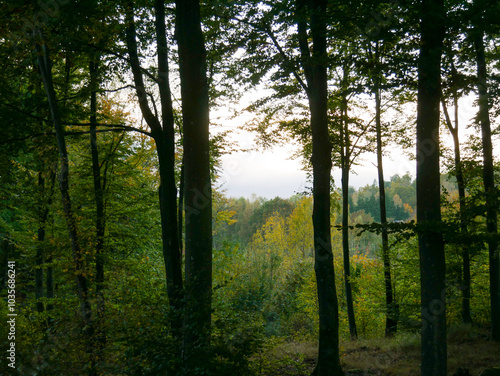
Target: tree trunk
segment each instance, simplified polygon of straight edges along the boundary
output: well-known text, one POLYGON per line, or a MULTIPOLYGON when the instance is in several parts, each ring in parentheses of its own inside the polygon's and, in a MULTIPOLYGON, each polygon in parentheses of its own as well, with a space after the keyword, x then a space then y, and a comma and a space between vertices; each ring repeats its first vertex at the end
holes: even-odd
POLYGON ((92 376, 96 375, 95 366, 93 356, 93 339, 92 310, 88 294, 88 289, 87 272, 85 269, 85 258, 79 242, 76 222, 72 206, 69 190, 69 164, 67 150, 64 135, 64 131, 59 112, 58 105, 52 79, 51 62, 47 45, 44 42, 41 32, 35 32, 37 58, 48 101, 49 106, 55 131, 60 161, 59 185, 62 198, 63 207, 66 218, 71 244, 78 295, 81 303, 81 313, 87 338, 87 348, 86 350, 89 355, 91 364, 88 373, 92 376))
POLYGON ((446 375, 447 369, 445 278, 445 263, 444 246, 441 228, 439 150, 439 115, 441 88, 440 71, 442 48, 445 29, 445 12, 442 0, 423 0, 421 10, 421 31, 420 54, 418 62, 417 144, 417 214, 420 261, 422 330, 421 337, 421 375, 426 376, 446 375))
POLYGON ((104 287, 104 256, 105 218, 104 193, 105 187, 102 182, 99 161, 99 157, 96 132, 97 116, 97 97, 98 83, 97 81, 98 57, 92 56, 89 65, 91 95, 90 102, 90 146, 91 150, 94 193, 96 208, 96 244, 95 248, 96 288, 96 310, 97 316, 95 328, 96 332, 96 362, 102 361, 104 347, 106 342, 106 333, 104 327, 105 306, 104 287))
POLYGON ((386 202, 385 185, 384 178, 382 149, 383 151, 381 116, 381 95, 379 81, 380 77, 378 71, 376 74, 374 92, 375 92, 376 120, 377 165, 379 189, 380 219, 382 227, 382 256, 384 268, 384 280, 386 304, 386 314, 385 337, 393 336, 397 330, 397 310, 395 304, 392 283, 391 268, 387 225, 386 202))
POLYGON ((342 182, 342 194, 343 198, 342 209, 342 242, 343 254, 344 276, 345 290, 348 319, 350 335, 351 339, 357 339, 357 330, 354 311, 352 289, 350 263, 349 234, 349 184, 350 160, 350 142, 348 121, 347 108, 347 97, 343 93, 342 107, 341 111, 342 115, 341 128, 342 149, 341 154, 342 182))
POLYGON ((178 210, 178 224, 179 228, 178 229, 179 247, 181 254, 183 251, 183 235, 184 215, 183 217, 184 211, 184 159, 183 157, 181 166, 180 177, 179 189, 178 210))
MULTIPOLYGON (((44 304, 40 301, 44 296, 44 288, 43 284, 44 280, 44 273, 43 273, 45 262, 50 257, 46 254, 44 242, 46 235, 46 224, 52 203, 56 176, 54 172, 50 171, 50 187, 48 193, 45 192, 45 180, 41 171, 38 174, 38 183, 42 197, 42 202, 46 197, 47 201, 40 205, 38 236, 37 240, 38 240, 36 255, 35 286, 35 295, 37 299, 36 307, 38 312, 43 312, 45 309, 44 304)), ((50 286, 47 284, 46 289, 47 297, 49 297, 49 290, 50 286)), ((49 276, 49 268, 52 273, 51 266, 47 268, 47 279, 49 276)), ((48 303, 47 310, 51 309, 48 303)))
MULTIPOLYGON (((465 237, 468 232, 466 217, 466 201, 465 184, 461 160, 459 135, 458 132, 458 101, 456 89, 454 87, 455 127, 452 123, 444 99, 442 99, 442 106, 447 126, 452 136, 454 144, 454 161, 459 198, 459 211, 461 236, 465 237)), ((462 279, 461 283, 462 295, 462 323, 472 323, 470 306, 471 288, 470 253, 467 245, 459 245, 458 246, 462 255, 462 279)))
POLYGON ((206 54, 201 26, 199 0, 176 0, 176 36, 178 44, 181 85, 184 143, 184 191, 185 213, 185 297, 184 340, 185 362, 188 372, 193 372, 196 367, 205 366, 210 360, 208 352, 210 341, 212 285, 212 211, 209 142, 209 109, 208 86, 206 75, 206 54))
POLYGON ((53 260, 52 254, 48 254, 45 261, 47 266, 46 271, 46 293, 47 301, 46 310, 48 313, 47 322, 48 326, 51 326, 54 320, 52 316, 49 312, 53 310, 54 306, 53 304, 53 300, 55 296, 54 281, 53 272, 53 268, 52 264, 53 260))
POLYGON ((158 49, 158 84, 161 102, 162 122, 151 111, 139 61, 133 10, 133 4, 129 2, 126 8, 126 42, 139 105, 143 116, 151 131, 151 135, 155 140, 158 158, 160 179, 159 199, 162 233, 162 248, 165 266, 167 287, 170 309, 170 323, 174 340, 180 344, 182 329, 182 315, 183 287, 181 257, 179 247, 177 215, 177 192, 174 163, 175 161, 174 124, 168 74, 168 61, 165 25, 165 14, 164 3, 160 0, 155 0, 155 21, 158 49))
POLYGON ((498 206, 497 194, 494 179, 494 169, 489 111, 487 77, 487 70, 483 37, 483 32, 476 27, 474 42, 476 53, 478 86, 479 120, 481 126, 483 150, 483 180, 485 192, 487 213, 486 212, 487 230, 490 237, 488 243, 489 252, 490 294, 491 325, 492 333, 492 339, 496 341, 500 341, 500 264, 498 242, 495 237, 498 232, 497 216, 498 206))
MULTIPOLYGON (((51 326, 53 322, 53 318, 51 315, 50 311, 52 311, 54 307, 53 305, 53 301, 55 294, 54 288, 53 269, 52 263, 53 261, 52 253, 48 252, 45 256, 46 270, 46 293, 47 303, 45 308, 48 313, 47 320, 47 325, 51 326)), ((48 205, 49 209, 52 204, 53 196, 55 187, 56 177, 56 163, 51 168, 50 173, 51 187, 48 205)))
POLYGON ((344 375, 340 365, 339 350, 339 327, 338 304, 335 282, 335 278, 331 240, 330 205, 330 183, 332 163, 331 158, 331 146, 328 128, 328 117, 327 64, 326 21, 325 17, 327 1, 323 0, 315 0, 308 4, 306 1, 298 0, 296 18, 299 31, 299 41, 302 57, 302 65, 304 69, 308 86, 307 91, 311 116, 313 183, 313 223, 315 262, 314 266, 316 275, 319 310, 319 340, 318 359, 314 374, 319 376, 334 375, 344 375), (311 58, 307 40, 307 5, 311 5, 311 33, 313 40, 313 53, 311 58))
POLYGON ((165 12, 165 3, 161 0, 155 0, 155 28, 157 37, 158 59, 158 82, 161 104, 162 118, 161 127, 152 128, 152 133, 156 143, 160 168, 160 189, 159 193, 161 213, 163 252, 167 270, 167 280, 171 280, 168 294, 172 312, 172 328, 175 337, 179 339, 179 350, 182 336, 182 308, 184 296, 183 291, 182 258, 178 228, 183 225, 177 222, 177 190, 175 174, 175 134, 173 110, 169 80, 168 55, 168 48, 166 35, 165 12))
MULTIPOLYGON (((47 217, 45 214, 45 208, 40 206, 40 213, 39 220, 40 222, 38 227, 37 242, 38 240, 35 259, 35 287, 36 307, 38 312, 44 312, 44 305, 41 299, 44 295, 43 277, 44 251, 45 229, 45 224, 47 217)), ((38 174, 38 183, 40 194, 43 194, 44 189, 45 185, 45 180, 42 175, 41 170, 38 174)))

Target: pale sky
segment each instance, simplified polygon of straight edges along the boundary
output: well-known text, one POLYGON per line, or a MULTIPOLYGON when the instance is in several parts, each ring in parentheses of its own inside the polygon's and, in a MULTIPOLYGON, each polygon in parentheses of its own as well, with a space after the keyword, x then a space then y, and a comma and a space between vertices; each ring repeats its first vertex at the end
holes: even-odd
MULTIPOLYGON (((307 183, 306 172, 301 169, 300 160, 290 159, 293 153, 293 148, 281 146, 262 152, 238 152, 223 157, 223 169, 220 177, 216 184, 230 197, 245 197, 250 198, 252 194, 270 199, 277 196, 287 198, 297 193, 302 192, 311 187, 311 183, 307 183)), ((375 164, 375 154, 365 157, 360 166, 355 166, 354 171, 350 176, 350 185, 358 188, 374 182, 377 178, 377 170, 375 164)), ((415 165, 405 156, 398 155, 384 158, 385 180, 396 174, 403 175, 408 172, 413 176, 415 175, 415 165)), ((337 188, 341 185, 340 168, 334 168, 332 172, 337 188)))
MULTIPOLYGON (((295 151, 294 146, 282 145, 265 151, 237 152, 222 156, 222 170, 221 175, 216 184, 228 197, 245 197, 250 198, 252 194, 270 199, 277 196, 286 198, 312 187, 312 183, 307 181, 306 172, 302 170, 301 160, 291 158, 295 151)), ((401 176, 409 172, 414 179, 416 174, 415 162, 410 160, 401 150, 394 148, 384 158, 384 177, 386 181, 396 174, 401 176)), ((350 178, 349 185, 358 188, 378 180, 375 153, 364 155, 359 161, 359 166, 354 166, 350 178)), ((247 132, 237 130, 251 115, 230 119, 222 121, 223 115, 218 123, 222 125, 221 129, 230 129, 235 131, 233 136, 240 148, 255 148, 252 135, 247 132)), ((465 134, 475 133, 480 136, 477 130, 471 129, 465 129, 476 112, 473 103, 475 97, 472 96, 461 101, 459 112, 461 143, 466 140, 465 134)), ((333 168, 332 173, 336 187, 341 187, 341 175, 340 168, 333 168)), ((448 131, 442 128, 441 135, 447 146, 451 148, 451 138, 448 131)), ((500 157, 500 148, 495 148, 497 161, 500 157)), ((453 118, 453 112, 449 115, 453 118)), ((226 111, 222 110, 219 115, 226 111)))

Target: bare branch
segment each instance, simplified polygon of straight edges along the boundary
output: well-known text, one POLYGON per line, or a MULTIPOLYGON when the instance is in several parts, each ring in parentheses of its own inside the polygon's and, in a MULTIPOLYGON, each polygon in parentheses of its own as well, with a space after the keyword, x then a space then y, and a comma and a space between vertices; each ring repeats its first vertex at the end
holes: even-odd
MULTIPOLYGON (((110 127, 108 128, 118 129, 122 130, 127 131, 137 132, 151 137, 151 133, 142 129, 134 127, 121 124, 111 124, 98 123, 94 124, 97 126, 110 127)), ((64 125, 79 126, 89 126, 92 124, 88 123, 63 123, 64 125)))
MULTIPOLYGON (((14 142, 23 141, 39 137, 46 136, 55 136, 55 132, 39 132, 41 133, 36 133, 28 136, 16 138, 9 139, 0 141, 0 145, 2 145, 14 142)), ((134 127, 120 126, 120 127, 108 129, 101 130, 97 130, 94 132, 98 133, 119 132, 134 131, 150 136, 152 135, 145 131, 140 130, 134 127)), ((66 136, 81 135, 90 134, 90 131, 65 131, 64 134, 66 136)))

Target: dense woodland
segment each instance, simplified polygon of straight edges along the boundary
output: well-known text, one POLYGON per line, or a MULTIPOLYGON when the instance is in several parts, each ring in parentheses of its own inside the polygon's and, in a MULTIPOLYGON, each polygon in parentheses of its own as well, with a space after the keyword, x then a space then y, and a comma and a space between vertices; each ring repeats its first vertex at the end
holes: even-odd
POLYGON ((500 267, 498 241, 498 190, 500 165, 497 158, 500 75, 500 3, 494 0, 350 1, 326 0, 169 1, 155 0, 4 0, 0 9, 0 237, 0 317, 15 324, 0 325, 1 375, 424 375, 498 375, 500 364, 500 267), (292 143, 308 175, 308 187, 290 198, 228 197, 220 183, 222 157, 241 148, 224 125, 235 123, 244 134, 256 136, 258 151, 292 143), (396 148, 415 160, 416 170, 404 175, 384 176, 384 160, 396 148), (376 156, 377 181, 360 188, 350 187, 349 178, 370 154, 376 156), (343 174, 340 183, 331 179, 334 168, 343 174))

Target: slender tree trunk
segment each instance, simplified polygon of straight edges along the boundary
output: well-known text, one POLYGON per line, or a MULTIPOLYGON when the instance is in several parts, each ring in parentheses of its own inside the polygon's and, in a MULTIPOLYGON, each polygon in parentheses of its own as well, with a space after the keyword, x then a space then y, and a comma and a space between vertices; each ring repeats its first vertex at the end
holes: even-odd
POLYGON ((162 115, 161 127, 157 126, 152 127, 152 133, 156 142, 160 171, 160 188, 159 192, 161 213, 163 251, 167 274, 167 283, 170 287, 168 292, 172 315, 172 328, 174 335, 179 341, 179 350, 181 341, 183 321, 182 316, 182 308, 184 296, 183 291, 182 258, 178 235, 178 229, 180 225, 177 221, 177 190, 175 174, 175 135, 173 109, 169 82, 168 53, 165 18, 165 3, 161 0, 155 0, 155 25, 158 47, 158 85, 160 94, 162 115))
POLYGON ((160 192, 160 204, 162 214, 163 244, 165 259, 172 286, 169 293, 169 298, 173 303, 173 309, 175 313, 174 330, 180 337, 182 330, 182 302, 183 298, 182 261, 178 229, 180 225, 177 221, 177 189, 175 175, 175 135, 173 109, 169 81, 168 54, 168 48, 166 35, 165 12, 165 1, 155 0, 155 28, 157 36, 158 50, 158 85, 160 94, 162 115, 161 132, 154 130, 153 135, 156 141, 160 168, 161 183, 160 192))
MULTIPOLYGON (((43 276, 44 252, 45 230, 47 215, 45 216, 46 208, 41 206, 39 220, 40 222, 38 227, 37 242, 38 240, 35 261, 36 268, 35 271, 35 296, 37 301, 36 306, 38 312, 44 312, 44 305, 41 300, 44 295, 43 276)), ((44 180, 41 170, 38 174, 38 184, 40 193, 43 194, 45 186, 45 178, 44 180)))
POLYGON ((183 218, 184 208, 184 159, 183 157, 182 161, 180 177, 179 188, 178 211, 178 222, 179 226, 178 231, 179 244, 180 252, 183 253, 183 228, 184 220, 183 218))
POLYGON ((97 78, 98 62, 99 58, 92 55, 89 65, 91 96, 90 101, 90 141, 95 202, 96 206, 96 244, 95 248, 96 288, 96 313, 97 315, 95 328, 96 332, 96 343, 97 347, 95 353, 97 363, 102 362, 103 352, 106 342, 106 332, 104 327, 105 309, 104 284, 104 254, 105 226, 105 215, 104 192, 105 188, 101 176, 96 132, 97 116, 97 97, 98 83, 97 78))
POLYGON ((89 355, 91 363, 88 374, 92 376, 96 375, 93 353, 93 337, 92 310, 89 298, 88 289, 87 273, 85 269, 85 258, 79 242, 76 222, 72 206, 69 190, 69 164, 63 126, 60 116, 55 92, 52 79, 51 62, 47 45, 43 42, 42 32, 35 33, 37 58, 49 105, 55 131, 60 160, 60 164, 59 185, 62 198, 63 206, 70 237, 78 295, 80 299, 81 307, 81 313, 85 329, 85 334, 87 338, 87 352, 89 355))
POLYGON ((210 343, 212 284, 212 208, 209 145, 209 109, 208 86, 206 75, 206 53, 201 25, 199 0, 176 0, 176 35, 179 51, 179 62, 181 85, 184 143, 184 182, 185 222, 185 296, 184 339, 185 362, 189 374, 197 367, 204 366, 210 361, 208 350, 210 343))
POLYGON ((483 32, 476 27, 474 43, 476 52, 477 70, 477 83, 479 95, 479 121, 481 126, 483 150, 483 180, 486 198, 486 205, 487 211, 486 216, 487 226, 487 230, 490 236, 488 243, 489 252, 490 292, 490 303, 491 317, 492 339, 496 341, 500 341, 500 263, 498 242, 495 238, 498 232, 497 216, 498 208, 498 204, 497 193, 494 180, 494 169, 489 111, 487 77, 487 70, 483 37, 483 32))
POLYGON ((319 310, 319 337, 318 360, 313 374, 320 376, 332 375, 336 376, 344 375, 340 365, 339 350, 339 325, 338 306, 331 240, 330 203, 330 184, 332 163, 331 158, 331 145, 328 128, 328 101, 327 80, 326 21, 325 17, 327 1, 323 0, 315 0, 309 3, 302 0, 298 0, 296 15, 302 59, 302 64, 305 72, 308 85, 307 91, 311 116, 313 183, 313 225, 315 262, 314 266, 316 275, 319 310), (310 11, 310 25, 313 42, 313 52, 311 58, 307 40, 307 15, 310 11))
MULTIPOLYGON (((455 89, 454 94, 455 122, 455 127, 452 123, 444 99, 441 102, 447 126, 452 136, 454 144, 454 161, 459 198, 459 206, 460 228, 462 237, 466 236, 468 232, 466 217, 466 201, 465 184, 461 160, 459 135, 458 132, 458 100, 456 91, 455 89)), ((470 306, 471 288, 470 253, 467 245, 457 245, 462 255, 462 319, 462 323, 472 323, 470 306)))
POLYGON ((162 248, 166 273, 167 289, 170 308, 170 323, 173 334, 174 340, 180 344, 182 332, 182 309, 183 295, 182 260, 179 247, 177 213, 177 190, 175 178, 175 138, 173 112, 169 85, 168 64, 168 53, 165 26, 165 12, 164 3, 160 0, 155 0, 155 24, 158 47, 158 76, 157 80, 160 94, 162 114, 162 122, 151 111, 143 79, 141 66, 139 60, 135 25, 134 23, 133 4, 129 2, 126 8, 126 42, 139 105, 143 116, 150 129, 156 144, 159 166, 160 179, 159 198, 162 233, 162 248))
MULTIPOLYGON (((45 179, 41 170, 38 174, 38 183, 41 194, 43 198, 40 207, 38 233, 37 242, 38 240, 36 255, 35 286, 35 295, 37 299, 36 307, 38 312, 43 312, 45 309, 44 304, 40 301, 44 296, 44 272, 45 259, 49 258, 46 252, 46 248, 44 244, 46 236, 46 226, 50 208, 52 204, 55 182, 55 173, 51 171, 50 174, 50 187, 47 193, 46 190, 45 179), (48 201, 44 201, 45 197, 48 201)), ((49 290, 50 286, 47 284, 46 288, 47 298, 49 295, 49 290)), ((47 267, 47 279, 48 277, 49 269, 52 267, 47 267)), ((49 303, 47 306, 47 310, 49 310, 49 303)))
POLYGON ((439 115, 441 88, 440 71, 442 49, 445 30, 445 13, 443 0, 423 0, 421 10, 421 31, 420 54, 418 64, 417 142, 417 220, 419 228, 419 242, 421 289, 422 338, 421 343, 421 375, 426 376, 441 376, 447 374, 445 263, 444 246, 441 228, 439 152, 439 115))
MULTIPOLYGON (((46 258, 47 269, 46 272, 46 296, 48 302, 46 308, 47 311, 52 311, 54 307, 53 305, 53 301, 55 294, 54 285, 53 268, 52 264, 53 258, 50 253, 46 258)), ((49 326, 53 323, 53 318, 49 315, 47 322, 49 326)))
POLYGON ((342 194, 343 198, 342 211, 342 239, 343 255, 344 275, 345 291, 349 328, 351 339, 357 339, 357 329, 355 319, 352 291, 351 273, 350 266, 349 227, 349 206, 348 202, 349 196, 349 183, 350 161, 350 142, 347 109, 347 99, 344 94, 343 101, 342 115, 341 136, 343 145, 341 154, 342 182, 342 194))
POLYGON ((386 304, 386 314, 385 337, 393 336, 397 330, 397 311, 394 300, 392 281, 390 257, 387 225, 386 202, 385 184, 384 179, 382 149, 383 151, 381 116, 381 95, 379 81, 379 72, 375 80, 375 86, 376 124, 377 163, 379 190, 380 219, 382 227, 382 256, 384 268, 384 280, 386 304))
MULTIPOLYGON (((47 325, 51 326, 53 322, 53 318, 50 313, 54 308, 53 304, 53 300, 55 295, 54 287, 53 268, 52 264, 53 260, 52 253, 48 252, 45 256, 46 270, 46 293, 47 303, 45 308, 48 313, 47 321, 47 325)), ((56 172, 57 168, 55 163, 51 168, 50 173, 51 188, 50 189, 48 204, 48 209, 52 204, 56 179, 56 172)))
POLYGON ((156 142, 158 159, 160 168, 160 180, 159 197, 161 218, 162 234, 162 244, 165 267, 166 267, 167 286, 171 315, 171 320, 170 325, 176 339, 181 343, 183 322, 182 315, 182 310, 184 295, 183 289, 182 258, 178 235, 177 210, 177 189, 175 179, 174 155, 175 151, 173 144, 173 137, 167 136, 165 132, 157 134, 154 132, 154 138, 156 142))

